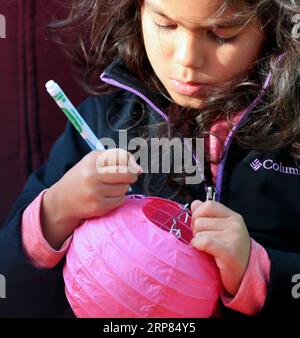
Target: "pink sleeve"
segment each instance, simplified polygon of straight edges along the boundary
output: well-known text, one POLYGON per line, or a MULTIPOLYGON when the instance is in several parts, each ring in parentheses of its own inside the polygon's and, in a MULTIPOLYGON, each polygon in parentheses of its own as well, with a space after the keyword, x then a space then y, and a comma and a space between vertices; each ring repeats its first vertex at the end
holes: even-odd
POLYGON ((23 214, 21 227, 22 233, 22 241, 25 251, 32 262, 37 268, 43 268, 47 269, 52 268, 57 265, 64 256, 70 244, 72 237, 69 237, 62 246, 59 252, 52 248, 43 235, 41 226, 40 213, 41 205, 44 194, 47 190, 43 190, 40 194, 26 209, 23 214))
POLYGON ((262 246, 252 239, 251 240, 251 248, 248 266, 239 289, 234 298, 231 298, 224 290, 221 296, 222 301, 225 306, 229 308, 248 315, 256 315, 261 309, 265 302, 270 275, 270 268, 271 264, 267 252, 262 246))

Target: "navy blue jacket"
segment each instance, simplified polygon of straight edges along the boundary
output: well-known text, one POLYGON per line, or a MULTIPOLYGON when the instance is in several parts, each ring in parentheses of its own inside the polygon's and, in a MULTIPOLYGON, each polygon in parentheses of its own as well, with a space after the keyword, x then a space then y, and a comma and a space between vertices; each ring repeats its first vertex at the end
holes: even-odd
MULTIPOLYGON (((230 140, 218 175, 217 200, 243 216, 251 237, 265 247, 271 261, 271 272, 266 303, 259 316, 264 317, 300 317, 300 288, 297 284, 300 280, 293 276, 300 273, 300 168, 281 150, 270 152, 263 152, 241 149, 234 141, 230 140)), ((32 174, 7 218, 4 226, 0 231, 0 273, 6 277, 6 299, 0 299, 0 317, 40 317, 61 316, 67 313, 72 313, 64 294, 64 286, 62 274, 63 261, 52 269, 37 269, 33 266, 23 250, 21 238, 20 226, 23 211, 38 195, 43 190, 54 184, 90 150, 85 142, 71 124, 67 123, 66 129, 53 146, 48 162, 32 174)), ((127 128, 132 122, 132 111, 143 108, 147 111, 145 123, 153 124, 164 120, 155 110, 163 108, 162 102, 152 96, 142 83, 126 70, 121 62, 115 62, 106 70, 104 80, 119 88, 109 94, 88 98, 78 109, 91 128, 99 138, 107 137, 115 139, 118 145, 118 130, 127 128), (108 110, 113 119, 107 119, 108 110)), ((205 183, 186 186, 184 195, 179 195, 172 198, 182 204, 197 199, 205 200, 206 196, 205 183)), ((239 313, 224 308, 224 316, 236 318, 242 317, 239 313)), ((132 186, 132 193, 144 193, 140 180, 132 186)), ((172 194, 172 188, 168 186, 160 193, 161 197, 171 198, 172 194)))

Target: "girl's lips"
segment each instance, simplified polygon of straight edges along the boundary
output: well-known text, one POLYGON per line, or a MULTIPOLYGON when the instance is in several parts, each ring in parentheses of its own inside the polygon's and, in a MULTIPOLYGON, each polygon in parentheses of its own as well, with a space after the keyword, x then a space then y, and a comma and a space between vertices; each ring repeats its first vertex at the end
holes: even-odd
POLYGON ((175 79, 171 79, 171 83, 174 90, 182 94, 187 95, 194 95, 198 93, 202 92, 209 86, 208 84, 198 83, 186 83, 175 79))

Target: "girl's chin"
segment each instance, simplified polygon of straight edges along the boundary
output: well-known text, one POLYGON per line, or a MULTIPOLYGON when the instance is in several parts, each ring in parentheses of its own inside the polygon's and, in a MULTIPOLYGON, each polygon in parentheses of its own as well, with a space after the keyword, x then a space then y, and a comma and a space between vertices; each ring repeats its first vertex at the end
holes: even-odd
POLYGON ((188 96, 182 95, 175 93, 169 93, 174 101, 180 106, 188 108, 199 109, 202 107, 203 107, 205 101, 203 98, 188 96))

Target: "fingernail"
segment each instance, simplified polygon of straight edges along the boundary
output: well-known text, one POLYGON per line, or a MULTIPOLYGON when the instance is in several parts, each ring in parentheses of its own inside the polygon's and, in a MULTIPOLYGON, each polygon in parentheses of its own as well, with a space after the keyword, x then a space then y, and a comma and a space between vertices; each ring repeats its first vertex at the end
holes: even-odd
POLYGON ((138 172, 138 174, 142 174, 144 172, 142 167, 138 165, 137 165, 139 169, 138 172))
POLYGON ((191 205, 191 209, 192 213, 194 212, 196 208, 203 204, 203 202, 199 200, 194 200, 196 201, 193 201, 191 205))
POLYGON ((134 173, 141 174, 143 171, 142 167, 139 166, 136 162, 134 158, 134 157, 131 156, 129 160, 128 166, 130 169, 134 169, 131 171, 134 173))

